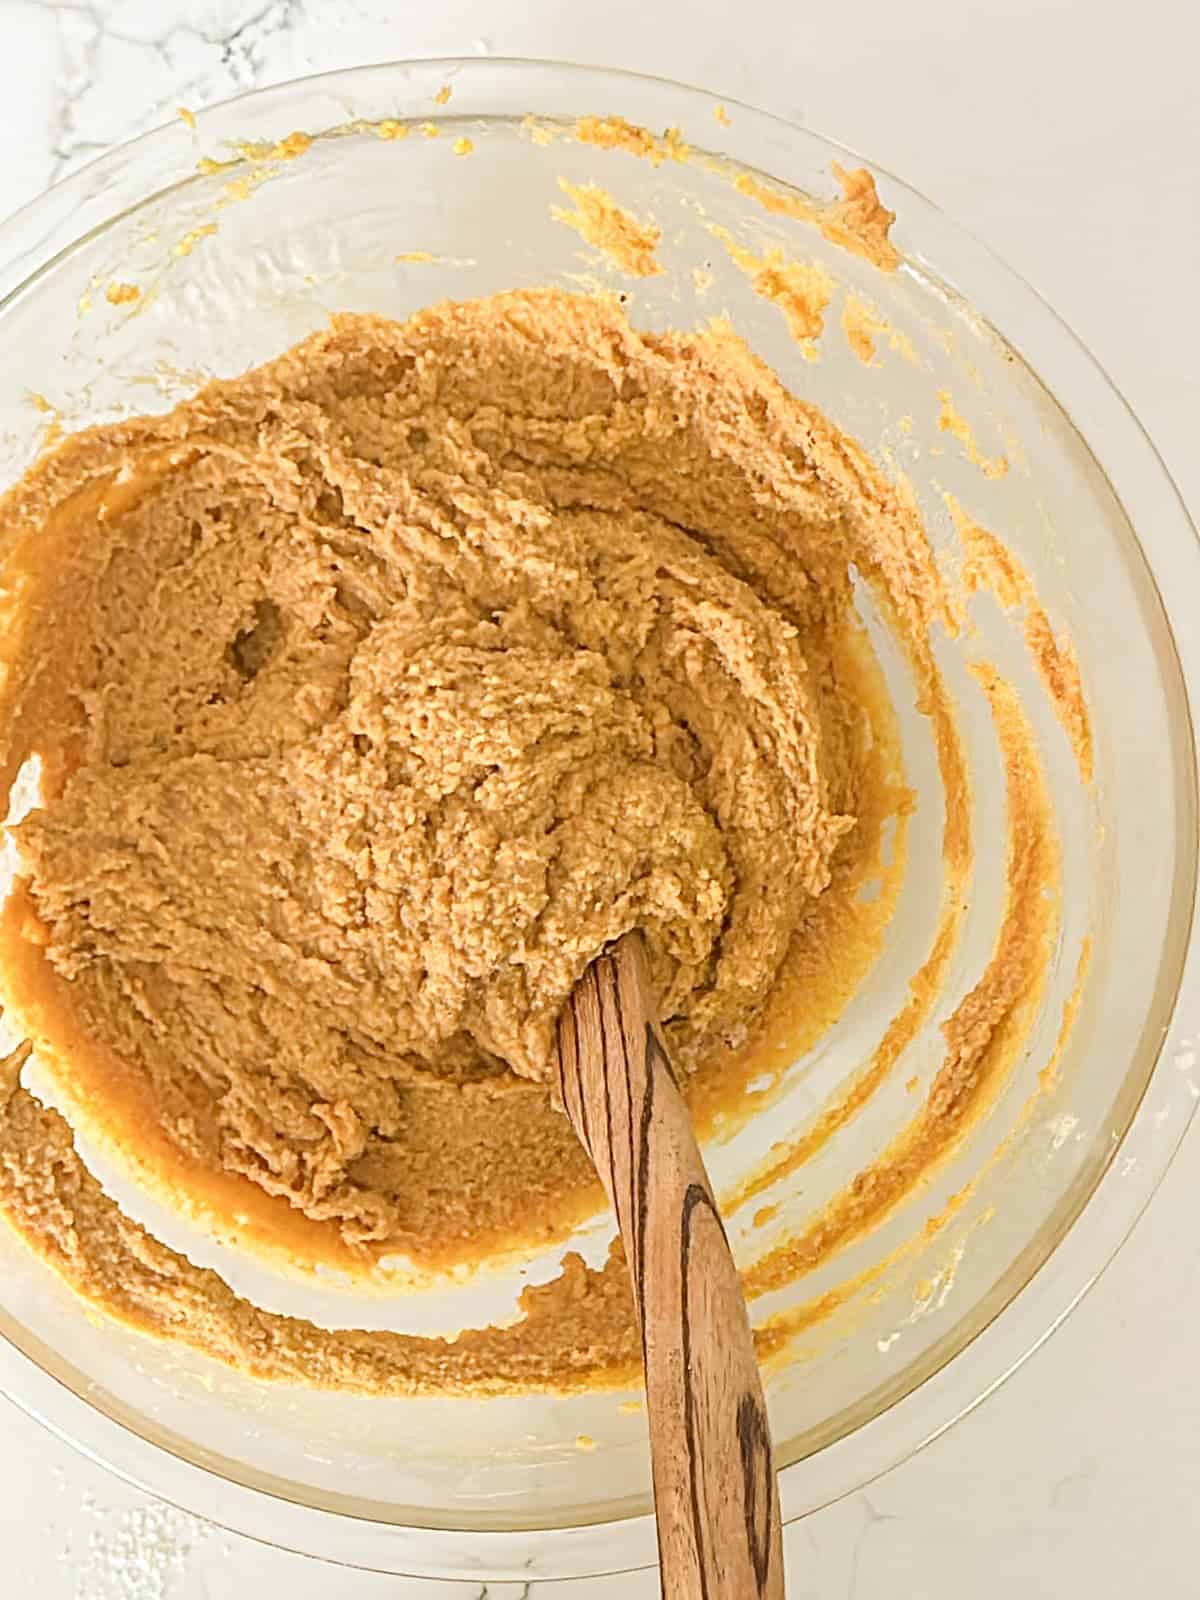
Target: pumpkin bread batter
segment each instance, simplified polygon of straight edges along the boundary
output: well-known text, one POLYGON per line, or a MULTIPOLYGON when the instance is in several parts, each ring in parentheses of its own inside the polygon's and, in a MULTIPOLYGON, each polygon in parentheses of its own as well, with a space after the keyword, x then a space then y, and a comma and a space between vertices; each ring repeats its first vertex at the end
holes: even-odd
MULTIPOLYGON (((672 1053, 682 1070, 709 1072, 761 1028, 818 925, 822 897, 877 848, 880 818, 905 798, 878 792, 878 740, 846 666, 857 638, 851 571, 871 582, 905 637, 920 637, 940 608, 940 584, 918 520, 845 437, 787 391, 726 327, 691 335, 635 332, 613 301, 546 290, 436 307, 403 323, 346 315, 267 366, 207 388, 168 415, 106 426, 67 439, 0 502, 5 590, 0 779, 40 758, 40 802, 13 831, 21 875, 0 929, 5 1008, 86 1121, 135 1108, 157 1177, 241 1204, 258 1193, 352 1260, 398 1250, 429 1263, 476 1258, 500 1238, 534 1237, 597 1205, 591 1174, 547 1086, 552 1025, 576 978, 606 943, 633 926, 645 930, 672 1053)), ((200 1302, 225 1297, 212 1350, 268 1371, 231 1346, 229 1292, 125 1223, 82 1168, 56 1118, 8 1078, 0 1198, 52 1259, 103 1240, 75 1280, 132 1320, 159 1327, 176 1291, 202 1344, 200 1302), (126 1302, 148 1272, 158 1285, 137 1311, 126 1302)), ((555 1333, 589 1370, 629 1362, 631 1324, 618 1277, 566 1274, 573 1309, 555 1333), (587 1293, 601 1309, 585 1338, 587 1293)), ((490 1329, 486 1354, 457 1376, 431 1357, 447 1386, 525 1381, 537 1364, 490 1329)), ((398 1355, 401 1338, 375 1374, 380 1386, 437 1386, 398 1355)), ((324 1350, 332 1382, 371 1383, 338 1367, 339 1336, 308 1328, 300 1343, 324 1350)))

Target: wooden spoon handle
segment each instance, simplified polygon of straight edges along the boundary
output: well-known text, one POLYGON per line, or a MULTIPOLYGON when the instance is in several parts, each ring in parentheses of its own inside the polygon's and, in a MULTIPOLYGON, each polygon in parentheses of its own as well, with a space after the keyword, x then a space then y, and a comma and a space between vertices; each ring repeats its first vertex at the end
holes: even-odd
POLYGON ((785 1600, 780 1512, 763 1391, 739 1280, 688 1115, 650 1004, 641 936, 630 934, 590 966, 558 1024, 558 1062, 564 1109, 592 1159, 614 1207, 631 1275, 643 1345, 663 1593, 670 1600, 785 1600))

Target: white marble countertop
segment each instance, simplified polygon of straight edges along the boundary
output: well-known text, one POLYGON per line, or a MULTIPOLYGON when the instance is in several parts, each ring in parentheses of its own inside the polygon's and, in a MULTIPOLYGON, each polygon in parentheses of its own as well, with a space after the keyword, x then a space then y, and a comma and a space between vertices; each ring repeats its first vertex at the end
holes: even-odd
MULTIPOLYGON (((668 74, 800 119, 901 172, 1027 276, 1092 348, 1150 430, 1196 516, 1200 511, 1195 368, 1200 351, 1200 105, 1193 71, 1200 44, 1197 10, 1176 0, 911 0, 803 7, 777 0, 604 0, 445 0, 422 8, 381 0, 0 0, 0 214, 9 211, 94 153, 189 106, 304 73, 393 57, 477 53, 555 56, 668 74)), ((1188 1600, 1200 1592, 1192 1535, 1200 1460, 1200 1367, 1192 1354, 1200 1309, 1200 1235, 1195 1226, 1200 1150, 1197 1124, 1133 1239, 1068 1323, 993 1398, 936 1443, 870 1488, 788 1530, 789 1594, 800 1600, 1083 1595, 1188 1600)), ((17 1600, 228 1600, 286 1589, 293 1600, 480 1599, 480 1587, 358 1575, 258 1546, 155 1506, 0 1401, 0 1592, 17 1600)), ((658 1584, 634 1578, 538 1588, 541 1595, 650 1597, 658 1584)), ((487 1600, 517 1599, 520 1586, 489 1585, 487 1600)))

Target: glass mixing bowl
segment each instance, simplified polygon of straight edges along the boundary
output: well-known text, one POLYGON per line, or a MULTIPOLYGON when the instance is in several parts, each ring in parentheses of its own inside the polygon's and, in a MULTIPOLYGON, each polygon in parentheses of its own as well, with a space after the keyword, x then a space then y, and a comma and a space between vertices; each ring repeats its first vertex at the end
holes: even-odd
MULTIPOLYGON (((1022 690, 1037 737, 1063 846, 1063 923, 1035 1018, 994 1103, 920 1190, 835 1264, 839 1280, 894 1255, 894 1268, 792 1344, 767 1375, 785 1518, 794 1519, 867 1481, 938 1433, 994 1387, 1064 1316, 1118 1247, 1158 1182, 1195 1106, 1200 974, 1191 926, 1197 855, 1195 759, 1187 696, 1200 684, 1200 634, 1183 619, 1200 587, 1194 530, 1154 449, 1094 361, 1030 289, 907 187, 876 170, 904 265, 888 276, 797 217, 765 211, 739 173, 821 197, 834 192, 830 163, 858 164, 830 142, 775 118, 668 82, 546 63, 467 60, 372 66, 253 93, 151 134, 91 164, 0 227, 0 482, 13 481, 43 445, 49 409, 64 428, 168 406, 207 376, 238 374, 348 308, 400 316, 435 299, 547 283, 621 288, 638 324, 686 326, 722 313, 801 396, 818 404, 911 488, 937 548, 953 546, 946 490, 1018 553, 1051 617, 1076 643, 1096 737, 1094 783, 1087 786, 1024 651, 1019 618, 980 600, 970 647, 991 656, 1022 690), (597 183, 661 226, 665 275, 627 283, 551 217, 560 179, 597 183), (824 265, 838 285, 817 360, 809 362, 708 227, 824 265), (569 137, 572 120, 587 113, 683 133, 695 159, 651 161, 569 137), (899 337, 864 367, 836 323, 846 295, 868 301, 899 337), (985 456, 1006 455, 1009 471, 987 476, 943 425, 945 392, 985 456), (1045 1072, 1088 940, 1091 962, 1057 1072, 1045 1072)), ((0 1228, 0 1386, 62 1435, 142 1487, 236 1530, 335 1561, 411 1574, 524 1580, 612 1572, 654 1562, 644 1418, 613 1394, 478 1401, 377 1399, 259 1385, 183 1347, 154 1344, 82 1309, 50 1271, 0 1228)), ((791 1065, 746 1127, 707 1148, 717 1188, 727 1195, 782 1134, 802 1126, 861 1065, 929 940, 943 805, 929 740, 902 665, 884 650, 916 803, 904 888, 880 962, 817 1049, 791 1065)), ((941 1009, 907 1048, 866 1113, 748 1209, 778 1207, 765 1228, 736 1210, 730 1232, 742 1261, 811 1213, 886 1140, 939 1060, 941 1009)), ((964 992, 988 956, 1001 884, 1003 800, 991 722, 965 671, 963 644, 938 645, 977 780, 977 855, 963 939, 944 984, 947 1001, 964 992)), ((755 1304, 755 1317, 803 1303, 827 1285, 820 1272, 755 1304)), ((603 1218, 585 1231, 592 1248, 611 1231, 603 1218)))

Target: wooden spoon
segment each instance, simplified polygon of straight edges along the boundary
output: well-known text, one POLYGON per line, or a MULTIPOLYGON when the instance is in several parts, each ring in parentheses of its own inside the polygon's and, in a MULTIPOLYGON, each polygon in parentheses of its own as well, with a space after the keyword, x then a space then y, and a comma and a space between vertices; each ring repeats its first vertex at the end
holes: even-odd
POLYGON ((642 1337, 663 1595, 669 1600, 785 1600, 780 1511, 764 1397, 743 1296, 700 1152, 660 1033, 640 935, 627 934, 589 966, 558 1022, 557 1059, 563 1105, 614 1206, 631 1278, 642 1337))

